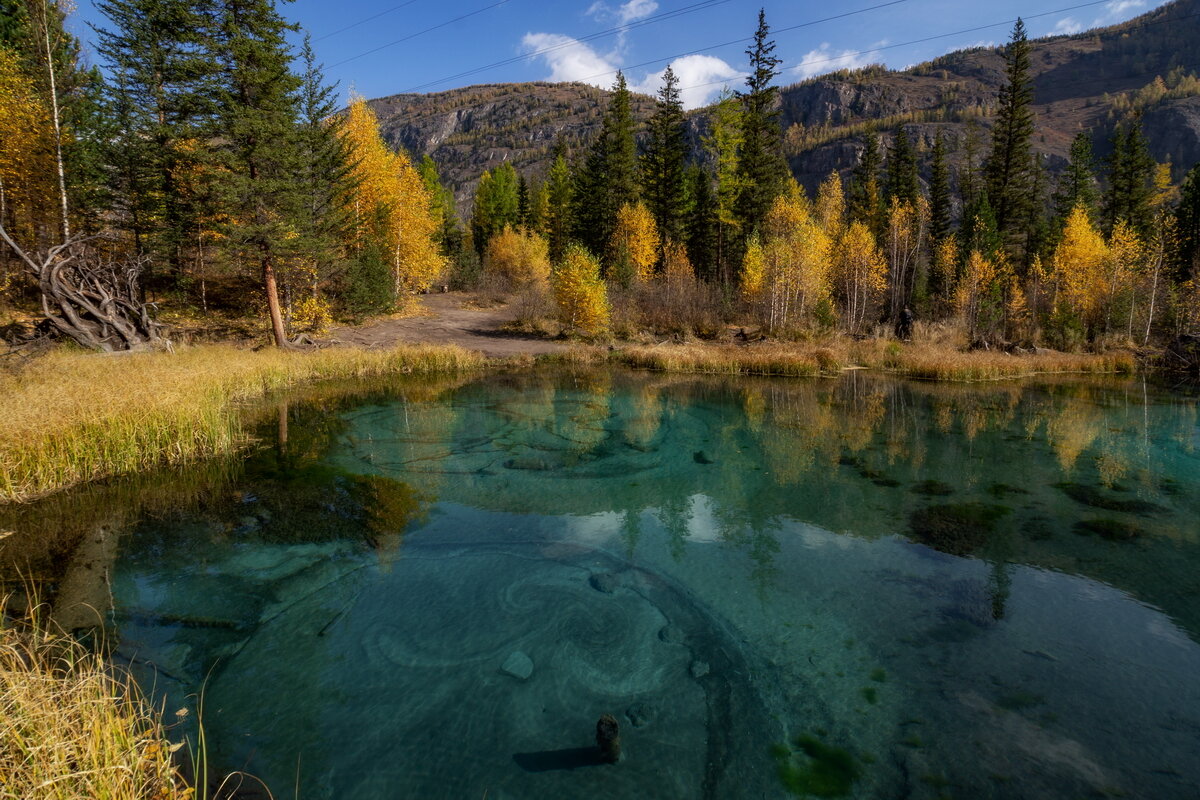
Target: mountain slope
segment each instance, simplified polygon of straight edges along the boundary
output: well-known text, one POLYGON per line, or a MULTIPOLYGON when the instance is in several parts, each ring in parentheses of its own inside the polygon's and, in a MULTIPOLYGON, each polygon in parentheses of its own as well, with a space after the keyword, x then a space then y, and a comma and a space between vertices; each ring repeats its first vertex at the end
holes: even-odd
MULTIPOLYGON (((1155 158, 1173 162, 1177 179, 1200 158, 1200 83, 1191 74, 1200 71, 1200 0, 1177 0, 1145 15, 1113 27, 1034 41, 1032 51, 1037 117, 1036 149, 1047 156, 1051 170, 1062 168, 1071 140, 1079 130, 1093 129, 1097 155, 1104 156, 1112 127, 1128 113, 1141 113, 1155 158)), ((962 161, 972 127, 979 126, 974 138, 986 149, 991 113, 1004 80, 1003 60, 999 48, 979 48, 952 53, 901 72, 876 67, 824 76, 781 88, 781 107, 789 161, 797 178, 811 189, 832 170, 848 171, 856 162, 865 131, 888 132, 903 123, 920 148, 928 150, 939 131, 947 136, 953 160, 962 161)), ((610 93, 582 84, 527 83, 482 85, 427 95, 397 95, 371 101, 387 141, 419 155, 432 154, 465 211, 480 173, 508 159, 525 175, 542 175, 558 136, 574 147, 584 143, 597 129, 610 93)), ((634 95, 634 117, 645 121, 653 111, 652 98, 634 95)), ((707 123, 705 109, 691 113, 693 144, 707 123)))

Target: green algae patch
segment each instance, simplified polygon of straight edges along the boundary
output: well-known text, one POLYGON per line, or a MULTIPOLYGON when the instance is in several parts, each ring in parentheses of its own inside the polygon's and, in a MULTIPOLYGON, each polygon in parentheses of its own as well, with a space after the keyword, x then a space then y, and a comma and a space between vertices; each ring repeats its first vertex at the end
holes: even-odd
POLYGON ((810 796, 824 798, 842 797, 848 795, 861 774, 861 770, 853 755, 843 749, 831 746, 810 735, 800 735, 794 740, 795 750, 781 744, 773 747, 772 751, 777 763, 780 779, 789 792, 800 797, 810 796))
POLYGON ((917 482, 911 487, 911 491, 916 494, 927 496, 947 496, 952 495, 955 491, 954 487, 946 483, 939 481, 930 479, 917 482))
POLYGON ((910 530, 916 540, 941 551, 955 555, 967 555, 977 550, 985 543, 992 532, 996 521, 1012 512, 1009 507, 975 502, 933 505, 914 511, 910 518, 910 530))
POLYGON ((1164 511, 1162 507, 1148 501, 1135 498, 1131 499, 1116 497, 1093 486, 1075 483, 1065 482, 1054 485, 1072 499, 1084 505, 1105 510, 1129 513, 1155 513, 1164 511))
POLYGON ((1089 536, 1095 535, 1109 541, 1128 541, 1141 537, 1143 533, 1142 529, 1133 524, 1122 521, 1110 519, 1090 519, 1076 522, 1073 527, 1074 532, 1080 535, 1089 536))
POLYGON ((876 705, 878 702, 878 691, 876 687, 867 686, 869 687, 863 687, 860 691, 866 701, 871 705, 876 705))

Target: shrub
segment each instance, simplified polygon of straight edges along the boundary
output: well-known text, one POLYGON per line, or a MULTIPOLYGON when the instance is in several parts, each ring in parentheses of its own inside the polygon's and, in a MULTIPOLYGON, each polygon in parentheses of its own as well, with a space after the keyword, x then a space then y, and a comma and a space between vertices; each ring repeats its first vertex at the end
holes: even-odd
POLYGON ((597 259, 583 247, 573 244, 567 248, 562 261, 551 274, 555 300, 558 306, 560 318, 563 323, 585 334, 595 335, 607 332, 610 322, 610 310, 606 286, 599 274, 600 268, 597 259))
POLYGON ((488 243, 484 266, 486 272, 505 278, 515 287, 531 284, 540 284, 545 282, 550 272, 547 240, 538 234, 515 230, 506 225, 503 230, 491 237, 488 243))

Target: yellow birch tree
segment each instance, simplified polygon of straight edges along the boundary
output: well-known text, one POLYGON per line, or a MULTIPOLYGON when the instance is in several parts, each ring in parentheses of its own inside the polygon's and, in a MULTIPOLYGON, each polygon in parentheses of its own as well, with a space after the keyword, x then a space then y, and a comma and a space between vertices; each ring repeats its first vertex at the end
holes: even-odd
POLYGON ((600 275, 599 261, 583 247, 574 244, 569 246, 562 260, 551 273, 551 281, 555 300, 559 308, 560 318, 563 323, 586 334, 593 335, 605 332, 609 328, 610 312, 606 286, 600 275))
POLYGON ((652 278, 658 255, 659 236, 654 217, 644 203, 639 201, 634 204, 625 204, 618 211, 610 249, 615 254, 623 253, 633 266, 635 279, 640 282, 646 282, 652 278))
POLYGON ((877 308, 879 298, 887 286, 887 264, 869 227, 861 221, 853 221, 838 242, 835 267, 836 281, 841 301, 844 326, 851 333, 859 332, 870 313, 877 308))

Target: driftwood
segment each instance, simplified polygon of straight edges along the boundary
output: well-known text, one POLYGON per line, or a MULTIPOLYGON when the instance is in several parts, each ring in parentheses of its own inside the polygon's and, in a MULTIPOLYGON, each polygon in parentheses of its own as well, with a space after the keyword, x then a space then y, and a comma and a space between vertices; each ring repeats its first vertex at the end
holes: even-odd
POLYGON ((110 352, 139 349, 157 345, 170 346, 162 336, 163 326, 152 319, 151 305, 141 301, 138 282, 145 265, 145 259, 111 260, 88 246, 88 242, 96 237, 74 237, 39 254, 32 255, 19 246, 0 223, 0 236, 21 259, 40 290, 42 311, 48 324, 56 333, 74 340, 83 347, 110 352))

